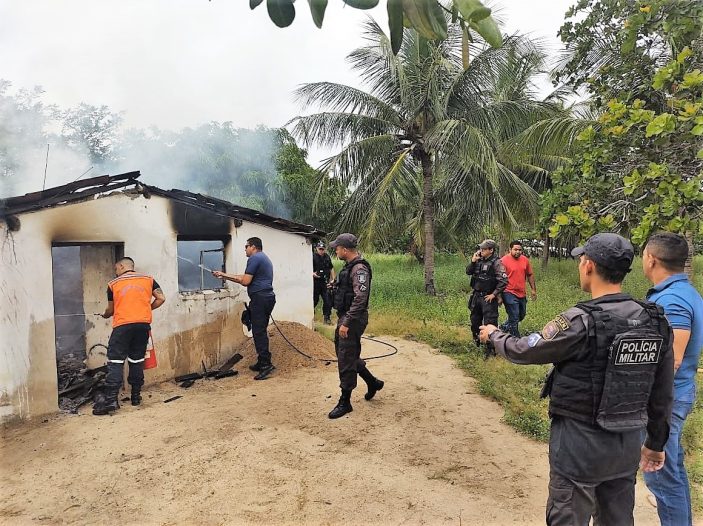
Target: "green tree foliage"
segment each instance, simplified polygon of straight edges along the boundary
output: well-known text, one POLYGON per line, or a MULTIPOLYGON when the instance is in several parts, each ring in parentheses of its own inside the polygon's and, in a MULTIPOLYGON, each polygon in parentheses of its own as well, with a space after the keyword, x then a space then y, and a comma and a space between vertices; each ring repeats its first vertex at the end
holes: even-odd
POLYGON ((118 130, 122 120, 121 115, 113 112, 105 105, 97 106, 81 103, 77 107, 59 111, 57 117, 62 123, 62 137, 67 145, 79 151, 87 150, 90 162, 99 165, 104 164, 113 159, 112 152, 118 134, 118 130))
POLYGON ((476 56, 467 70, 462 57, 462 32, 459 26, 450 24, 448 37, 439 43, 430 41, 413 31, 408 32, 399 53, 394 55, 389 40, 374 20, 366 24, 367 45, 352 52, 348 60, 370 88, 369 92, 343 85, 324 82, 305 85, 296 92, 305 107, 315 104, 326 111, 293 119, 295 134, 307 144, 314 142, 329 148, 343 148, 322 167, 322 187, 330 181, 329 173, 353 190, 340 216, 339 228, 357 230, 369 241, 381 246, 409 232, 415 245, 424 248, 425 289, 434 295, 434 250, 437 231, 458 237, 480 232, 490 225, 515 225, 534 216, 537 193, 523 179, 545 170, 537 165, 526 165, 513 155, 517 137, 534 124, 566 115, 559 105, 535 100, 530 79, 543 67, 544 55, 536 45, 523 37, 508 37, 501 48, 475 47, 476 56))
POLYGON ((23 89, 14 94, 10 93, 11 83, 0 78, 0 195, 10 195, 17 183, 17 178, 21 176, 25 163, 27 150, 38 153, 46 150, 47 129, 51 119, 52 108, 44 105, 41 98, 43 92, 40 87, 29 90, 23 89))
POLYGON ((44 184, 49 186, 66 183, 76 178, 90 166, 83 149, 78 153, 66 144, 63 138, 56 131, 62 128, 58 107, 43 103, 44 92, 41 87, 13 89, 10 82, 0 79, 0 197, 4 197, 41 190, 44 184), (47 155, 48 145, 50 149, 47 166, 47 155))
MULTIPOLYGON (((467 41, 473 40, 472 31, 493 47, 500 47, 502 43, 501 33, 488 8, 479 0, 452 0, 447 8, 445 3, 434 0, 387 0, 390 42, 394 55, 400 51, 406 28, 414 30, 424 38, 430 40, 443 40, 448 36, 447 13, 451 15, 452 23, 459 23, 467 41)), ((269 17, 278 27, 287 27, 294 21, 296 13, 294 4, 295 0, 267 0, 266 5, 269 17)), ((309 6, 314 23, 318 28, 322 27, 328 0, 308 0, 309 6)), ((364 10, 371 9, 379 5, 379 0, 341 0, 349 7, 364 10)), ((263 3, 263 0, 250 0, 250 8, 254 9, 263 3)), ((466 42, 463 49, 468 50, 466 42)))
POLYGON ((597 123, 586 128, 578 137, 579 150, 572 163, 553 175, 554 187, 542 197, 542 220, 550 226, 550 234, 564 240, 577 241, 601 230, 615 230, 630 235, 635 243, 643 243, 651 232, 660 229, 686 234, 698 231, 703 234, 703 89, 701 34, 703 6, 700 2, 673 0, 587 2, 582 0, 573 15, 589 7, 591 15, 607 9, 620 24, 606 23, 613 48, 607 61, 599 62, 582 46, 594 40, 585 27, 566 24, 562 29, 562 35, 575 52, 566 70, 573 85, 586 82, 594 96, 594 105, 601 114, 597 123))
POLYGON ((276 155, 276 170, 281 180, 283 188, 283 199, 291 219, 306 224, 310 224, 327 232, 333 232, 335 225, 335 220, 348 194, 348 190, 337 180, 331 180, 325 185, 323 190, 318 183, 318 173, 306 162, 307 152, 299 147, 287 131, 283 128, 279 133, 279 143, 276 155))

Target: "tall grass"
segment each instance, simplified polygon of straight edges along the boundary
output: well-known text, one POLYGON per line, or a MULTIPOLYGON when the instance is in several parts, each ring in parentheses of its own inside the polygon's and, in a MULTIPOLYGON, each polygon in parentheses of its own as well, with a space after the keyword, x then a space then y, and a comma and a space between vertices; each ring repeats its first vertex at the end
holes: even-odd
MULTIPOLYGON (((368 333, 395 335, 428 343, 455 359, 460 366, 476 379, 481 393, 499 402, 505 410, 505 421, 520 432, 536 439, 546 441, 549 435, 549 422, 546 402, 538 397, 547 366, 516 366, 500 359, 483 361, 482 354, 474 345, 470 335, 467 304, 470 287, 465 271, 467 261, 459 256, 442 254, 436 256, 435 282, 439 293, 435 298, 424 294, 423 269, 412 257, 401 255, 372 254, 367 257, 373 268, 373 280, 368 333)), ((544 271, 537 260, 533 261, 538 293, 537 301, 528 303, 527 316, 520 326, 521 333, 537 332, 556 315, 588 297, 579 287, 577 265, 574 260, 553 260, 544 271)), ((700 489, 703 485, 703 402, 700 398, 693 413, 689 418, 684 431, 684 443, 687 450, 687 463, 692 486, 700 489)), ((624 290, 637 298, 643 298, 650 286, 644 277, 639 258, 623 283, 624 290)), ((694 285, 703 292, 703 257, 698 257, 694 263, 694 285)), ((701 490, 691 491, 696 509, 703 510, 701 490)), ((500 308, 501 322, 506 319, 505 310, 500 308)))

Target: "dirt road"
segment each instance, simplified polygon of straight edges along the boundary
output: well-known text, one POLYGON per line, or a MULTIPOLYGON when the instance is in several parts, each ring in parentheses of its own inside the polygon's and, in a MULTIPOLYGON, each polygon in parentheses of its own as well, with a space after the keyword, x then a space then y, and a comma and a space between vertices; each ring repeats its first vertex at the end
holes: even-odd
MULTIPOLYGON (((477 395, 472 381, 450 359, 418 343, 386 338, 399 347, 398 355, 369 363, 374 373, 387 381, 386 388, 371 402, 363 401, 363 383, 353 396, 354 413, 333 422, 326 417, 339 395, 335 364, 306 367, 296 356, 267 381, 255 382, 246 367, 251 361, 251 352, 239 365, 240 375, 217 381, 200 381, 187 391, 169 382, 147 390, 145 404, 137 408, 127 405, 112 417, 92 417, 87 409, 79 416, 58 415, 47 420, 5 430, 0 448, 0 524, 382 524, 463 524, 468 525, 543 524, 548 469, 546 445, 523 438, 501 422, 501 407, 477 395), (181 394, 182 398, 166 404, 162 400, 181 394)), ((639 483, 636 524, 658 524, 655 511, 644 501, 639 483)), ((388 349, 369 343, 363 354, 384 352, 388 349)))

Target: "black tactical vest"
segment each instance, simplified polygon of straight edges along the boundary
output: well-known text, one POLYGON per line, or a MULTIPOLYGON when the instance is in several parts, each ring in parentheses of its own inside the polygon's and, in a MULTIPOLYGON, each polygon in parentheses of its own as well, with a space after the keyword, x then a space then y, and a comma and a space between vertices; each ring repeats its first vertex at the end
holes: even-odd
POLYGON ((316 279, 327 281, 330 276, 331 259, 330 259, 329 255, 325 254, 321 256, 317 253, 313 253, 313 272, 317 273, 320 278, 313 278, 316 279))
POLYGON ((354 266, 358 264, 362 264, 367 268, 369 275, 369 283, 372 276, 371 266, 364 258, 357 258, 345 264, 338 276, 335 286, 333 304, 334 308, 340 313, 344 313, 348 311, 353 301, 354 297, 353 284, 351 271, 354 266))
POLYGON ((482 292, 493 292, 495 289, 498 283, 495 271, 495 260, 499 257, 494 254, 487 260, 479 259, 474 265, 474 270, 470 281, 470 285, 475 291, 482 292))
POLYGON ((598 299, 576 305, 591 316, 588 338, 589 354, 584 360, 564 362, 556 365, 552 372, 547 392, 550 396, 549 415, 561 415, 595 425, 612 432, 621 432, 644 428, 648 422, 647 407, 657 368, 673 337, 662 308, 654 303, 641 302, 619 294, 620 298, 598 299), (605 310, 599 305, 633 300, 643 308, 637 317, 628 319, 618 316, 614 310, 605 310))

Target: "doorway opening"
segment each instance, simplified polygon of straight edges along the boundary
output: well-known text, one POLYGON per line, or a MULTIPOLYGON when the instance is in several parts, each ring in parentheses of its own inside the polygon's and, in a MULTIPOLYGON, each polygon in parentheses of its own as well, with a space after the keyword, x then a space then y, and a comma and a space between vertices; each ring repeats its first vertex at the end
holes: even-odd
POLYGON ((63 409, 74 411, 83 404, 91 400, 93 392, 104 377, 108 342, 111 330, 111 322, 100 316, 107 304, 106 289, 107 283, 114 278, 114 262, 124 255, 123 243, 54 243, 52 247, 52 271, 55 337, 59 406, 63 409))

